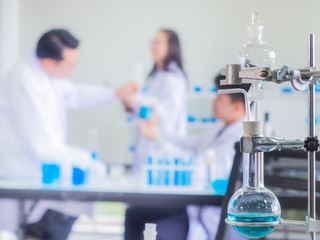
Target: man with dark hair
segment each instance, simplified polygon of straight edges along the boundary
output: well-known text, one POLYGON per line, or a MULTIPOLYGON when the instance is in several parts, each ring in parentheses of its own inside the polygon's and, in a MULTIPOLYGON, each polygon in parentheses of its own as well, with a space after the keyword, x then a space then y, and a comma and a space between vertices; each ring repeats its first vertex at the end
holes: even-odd
POLYGON ((59 61, 63 59, 63 48, 66 47, 73 49, 74 49, 78 48, 79 44, 79 40, 77 39, 66 30, 62 29, 56 29, 48 32, 43 35, 39 40, 37 45, 36 54, 39 59, 41 59, 50 58, 54 60, 59 61))
MULTIPOLYGON (((235 152, 234 147, 235 142, 239 141, 243 134, 242 121, 244 121, 246 115, 243 94, 219 94, 213 101, 212 108, 213 116, 218 120, 214 127, 202 134, 185 139, 177 138, 167 142, 160 141, 161 137, 159 129, 159 120, 156 115, 149 121, 141 120, 139 125, 141 134, 148 138, 159 142, 159 144, 168 145, 167 149, 174 147, 184 152, 185 151, 192 153, 197 165, 206 164, 205 155, 210 151, 214 153, 214 159, 218 160, 220 164, 224 166, 225 173, 229 173, 232 167, 235 152)), ((220 219, 221 208, 213 206, 187 206, 187 211, 188 219, 186 216, 174 216, 167 219, 158 219, 152 220, 158 223, 163 235, 159 236, 159 240, 164 239, 168 240, 172 239, 164 236, 173 236, 173 239, 185 239, 185 235, 188 234, 187 240, 211 240, 215 239, 217 229, 220 219), (179 224, 177 221, 177 228, 181 231, 168 232, 175 228, 173 220, 179 217, 179 224), (187 220, 190 227, 185 227, 187 224, 182 225, 181 222, 187 220)), ((130 213, 134 210, 128 209, 126 223, 129 231, 134 223, 129 221, 135 217, 130 213)), ((220 81, 224 79, 224 76, 219 75, 215 78, 215 82, 217 89, 223 89, 224 87, 220 85, 220 81)), ((250 85, 245 85, 244 89, 248 92, 250 85)), ((152 215, 153 210, 145 215, 152 215)))
MULTIPOLYGON (((44 34, 38 42, 36 51, 19 62, 0 83, 1 106, 0 111, 0 177, 6 178, 35 179, 41 179, 41 162, 45 159, 65 159, 81 161, 90 161, 90 153, 81 149, 73 147, 67 144, 67 110, 72 108, 76 110, 93 106, 109 104, 117 100, 122 100, 139 90, 134 83, 128 83, 116 90, 109 87, 85 84, 76 84, 67 79, 75 69, 79 56, 79 42, 69 31, 62 29, 54 29, 44 34)), ((61 206, 70 215, 81 214, 74 204, 70 207, 61 206)), ((63 236, 51 236, 52 240, 56 239, 63 240, 63 236)), ((52 215, 50 211, 46 216, 47 220, 52 215)), ((5 218, 5 223, 9 223, 11 219, 5 218)), ((60 217, 55 215, 55 219, 64 219, 60 217)), ((54 229, 50 234, 59 232, 54 229)), ((70 227, 70 224, 63 224, 70 227)))

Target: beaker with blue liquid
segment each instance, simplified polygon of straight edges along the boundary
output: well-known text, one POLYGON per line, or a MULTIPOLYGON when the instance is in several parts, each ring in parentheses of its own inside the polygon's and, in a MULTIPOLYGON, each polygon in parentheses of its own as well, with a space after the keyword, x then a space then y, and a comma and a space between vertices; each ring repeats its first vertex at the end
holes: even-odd
POLYGON ((60 184, 61 182, 61 161, 60 157, 54 154, 50 155, 44 155, 40 157, 41 161, 42 181, 43 184, 50 184, 48 185, 55 184, 60 184))
POLYGON ((47 161, 42 163, 42 182, 45 184, 56 184, 60 183, 61 173, 61 168, 60 163, 52 161, 50 162, 47 161))
POLYGON ((214 150, 210 149, 205 154, 208 166, 209 183, 211 188, 218 194, 224 195, 226 192, 228 187, 230 170, 226 165, 223 158, 220 158, 224 155, 220 155, 216 154, 214 150))
POLYGON ((154 113, 153 107, 154 109, 156 100, 150 96, 145 95, 141 95, 139 96, 138 97, 139 106, 138 113, 138 117, 142 119, 149 120, 151 119, 154 113))

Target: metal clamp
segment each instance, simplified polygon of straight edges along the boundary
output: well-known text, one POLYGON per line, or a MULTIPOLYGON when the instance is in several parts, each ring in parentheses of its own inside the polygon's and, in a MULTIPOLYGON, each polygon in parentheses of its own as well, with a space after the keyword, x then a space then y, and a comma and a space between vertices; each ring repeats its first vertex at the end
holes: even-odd
POLYGON ((289 149, 290 150, 300 150, 304 149, 304 141, 298 140, 293 140, 277 139, 269 137, 255 137, 245 136, 241 138, 240 143, 240 149, 242 153, 246 153, 265 152, 269 152, 279 150, 289 149))
POLYGON ((304 142, 304 146, 308 152, 314 152, 319 151, 319 145, 320 147, 319 142, 317 135, 316 137, 307 137, 304 142))
POLYGON ((320 220, 316 220, 312 219, 311 218, 307 216, 306 219, 306 233, 315 232, 320 232, 320 220))

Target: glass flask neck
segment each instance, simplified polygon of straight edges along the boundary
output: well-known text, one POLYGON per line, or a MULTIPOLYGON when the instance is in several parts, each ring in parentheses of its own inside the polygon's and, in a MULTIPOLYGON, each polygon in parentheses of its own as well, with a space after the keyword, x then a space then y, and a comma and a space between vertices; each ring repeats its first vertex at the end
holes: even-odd
POLYGON ((249 32, 249 41, 252 42, 262 43, 263 42, 262 39, 262 33, 263 27, 261 26, 258 27, 260 28, 253 29, 250 27, 248 28, 249 32))
POLYGON ((244 153, 243 156, 243 187, 262 188, 264 187, 264 171, 263 173, 264 157, 263 152, 258 152, 260 153, 244 153))
POLYGON ((258 22, 260 21, 259 17, 259 13, 253 13, 252 15, 252 19, 250 27, 249 25, 248 27, 250 42, 262 42, 262 36, 263 26, 258 22))

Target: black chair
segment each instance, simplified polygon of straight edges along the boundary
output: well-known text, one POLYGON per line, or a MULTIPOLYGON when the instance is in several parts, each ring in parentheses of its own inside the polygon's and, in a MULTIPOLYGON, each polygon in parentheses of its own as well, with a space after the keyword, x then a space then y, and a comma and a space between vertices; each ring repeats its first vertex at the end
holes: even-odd
POLYGON ((235 145, 235 153, 233 165, 230 174, 228 188, 226 193, 223 199, 222 206, 220 221, 218 228, 217 234, 215 239, 218 240, 223 240, 225 235, 226 230, 226 226, 225 219, 227 216, 227 209, 229 201, 235 191, 235 190, 239 188, 240 182, 239 180, 242 175, 242 170, 241 172, 240 168, 242 165, 242 154, 240 151, 240 144, 238 141, 235 145))

